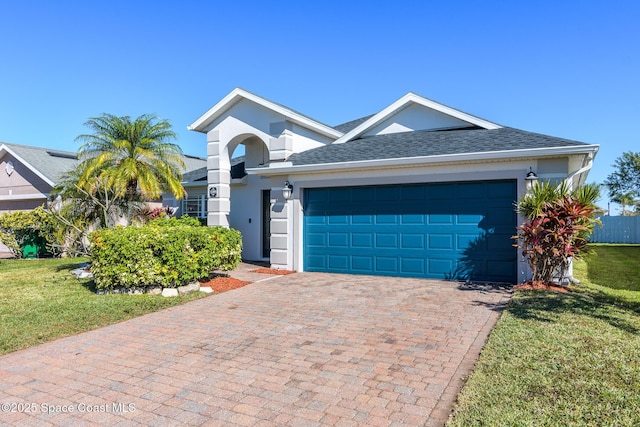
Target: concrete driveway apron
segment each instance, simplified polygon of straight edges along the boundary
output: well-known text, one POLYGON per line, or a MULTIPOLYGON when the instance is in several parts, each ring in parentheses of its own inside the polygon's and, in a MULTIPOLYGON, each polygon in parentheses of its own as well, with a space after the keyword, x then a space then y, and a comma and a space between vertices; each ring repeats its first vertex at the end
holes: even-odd
POLYGON ((510 293, 502 289, 474 287, 463 289, 456 283, 430 280, 312 273, 299 273, 264 281, 117 324, 0 357, 0 423, 4 425, 209 425, 213 426, 418 425, 444 425, 463 378, 471 370, 510 293))

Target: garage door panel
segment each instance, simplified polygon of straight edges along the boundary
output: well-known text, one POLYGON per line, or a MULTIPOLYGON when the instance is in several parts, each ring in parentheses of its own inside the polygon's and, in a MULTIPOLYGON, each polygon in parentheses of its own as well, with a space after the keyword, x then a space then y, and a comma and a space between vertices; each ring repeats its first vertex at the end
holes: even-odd
POLYGON ((376 187, 376 191, 375 202, 395 202, 401 200, 401 193, 398 188, 390 187, 376 187))
POLYGON ((507 199, 514 198, 514 181, 493 181, 491 185, 490 191, 487 192, 487 198, 492 199, 507 199))
POLYGON ((427 198, 425 188, 422 186, 408 186, 401 188, 401 196, 400 200, 404 202, 413 201, 411 202, 419 201, 423 201, 427 198))
POLYGON ((375 236, 375 247, 382 249, 398 249, 398 238, 397 234, 381 233, 377 233, 375 236))
POLYGON ((453 249, 453 235, 449 234, 441 234, 433 233, 428 235, 428 244, 427 249, 433 249, 437 250, 444 249, 453 249))
POLYGON ((356 191, 352 191, 351 196, 351 200, 355 202, 360 201, 367 202, 375 199, 376 191, 375 187, 361 187, 356 191))
MULTIPOLYGON (((454 216, 450 214, 444 213, 442 214, 429 214, 428 217, 428 223, 431 224, 437 225, 448 224, 454 224, 454 216)), ((435 210, 433 209, 428 209, 431 210, 435 210)), ((444 208, 440 208, 443 209, 444 211, 444 208)))
POLYGON ((493 251, 505 251, 505 248, 509 248, 513 243, 512 235, 504 234, 491 234, 486 236, 485 241, 486 239, 486 246, 488 250, 493 251))
POLYGON ((375 222, 376 224, 387 225, 393 225, 398 224, 398 215, 394 214, 377 214, 375 217, 375 222))
POLYGON ((517 253, 510 238, 515 231, 516 221, 513 205, 516 195, 515 181, 487 181, 468 183, 451 183, 308 189, 304 193, 304 268, 309 271, 330 271, 351 273, 463 279, 515 281, 517 253))
POLYGON ((306 264, 305 268, 311 271, 326 271, 327 269, 326 256, 322 255, 309 255, 305 258, 306 264))
POLYGON ((348 225, 350 222, 350 217, 349 215, 341 214, 331 214, 328 218, 327 224, 332 225, 348 225))
POLYGON ((349 255, 328 255, 328 268, 341 271, 348 271, 349 267, 349 255))
POLYGON ((328 245, 333 248, 338 247, 349 247, 349 233, 345 232, 341 233, 330 232, 332 233, 328 233, 328 245))
POLYGON ((434 276, 445 278, 449 277, 454 270, 454 262, 452 259, 434 258, 429 258, 428 261, 428 271, 427 273, 433 277, 434 276))
POLYGON ((427 198, 434 201, 451 200, 455 199, 456 195, 455 193, 451 194, 456 189, 450 184, 433 184, 427 187, 427 198))
POLYGON ((456 186, 457 190, 457 200, 461 201, 463 200, 467 203, 472 203, 468 200, 473 199, 481 199, 485 198, 485 187, 484 183, 467 183, 464 185, 456 186))
POLYGON ((421 249, 421 250, 425 249, 425 235, 421 233, 403 233, 401 236, 401 248, 404 249, 421 249))
POLYGON ((426 264, 424 258, 414 258, 402 257, 401 260, 401 273, 414 275, 418 275, 423 276, 426 272, 426 264))
POLYGON ((456 223, 462 225, 473 225, 475 226, 481 223, 485 217, 484 213, 471 212, 466 213, 461 213, 456 216, 456 223))
POLYGON ((421 224, 425 224, 426 222, 426 216, 423 214, 403 214, 400 216, 400 220, 401 224, 412 225, 421 224))
POLYGON ((349 202, 351 199, 351 192, 350 188, 336 188, 328 193, 328 202, 349 202))
POLYGON ((351 256, 351 270, 358 273, 365 274, 373 274, 374 256, 351 256))
POLYGON ((373 233, 351 233, 351 246, 354 248, 373 248, 373 233))
POLYGON ((305 236, 307 245, 312 246, 323 248, 327 246, 327 240, 326 242, 327 235, 324 233, 309 233, 305 236))
POLYGON ((351 217, 351 223, 355 225, 360 224, 373 224, 374 222, 375 216, 370 214, 354 213, 351 217))
POLYGON ((398 258, 394 257, 377 256, 375 259, 375 271, 382 273, 399 273, 398 266, 398 258))

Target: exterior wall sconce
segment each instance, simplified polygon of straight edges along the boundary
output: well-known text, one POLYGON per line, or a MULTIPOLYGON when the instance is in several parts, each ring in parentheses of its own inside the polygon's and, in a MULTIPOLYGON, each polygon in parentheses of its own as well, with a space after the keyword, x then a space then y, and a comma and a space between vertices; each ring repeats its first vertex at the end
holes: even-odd
POLYGON ((529 191, 533 188, 534 184, 538 181, 538 177, 536 173, 534 172, 533 171, 531 167, 530 166, 530 170, 527 174, 525 178, 527 190, 529 191))
POLYGON ((290 183, 289 181, 286 181, 284 186, 282 189, 283 196, 285 200, 291 200, 293 193, 293 187, 290 183))

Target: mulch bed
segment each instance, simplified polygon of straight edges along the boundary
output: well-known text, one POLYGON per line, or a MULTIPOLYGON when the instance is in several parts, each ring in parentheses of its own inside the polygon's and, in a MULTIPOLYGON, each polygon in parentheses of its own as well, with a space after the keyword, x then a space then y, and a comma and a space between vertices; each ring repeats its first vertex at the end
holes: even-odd
POLYGON ((570 290, 566 287, 550 284, 552 285, 546 284, 540 281, 532 281, 530 280, 518 285, 513 288, 515 290, 542 290, 553 291, 561 293, 566 293, 570 290))
POLYGON ((219 293, 239 288, 247 285, 251 283, 251 282, 242 281, 234 278, 219 276, 221 277, 215 277, 205 282, 201 282, 200 285, 202 287, 210 287, 215 293, 219 293))
POLYGON ((252 270, 249 272, 256 273, 267 274, 282 275, 286 275, 295 273, 297 271, 278 269, 264 268, 260 268, 258 269, 252 270))

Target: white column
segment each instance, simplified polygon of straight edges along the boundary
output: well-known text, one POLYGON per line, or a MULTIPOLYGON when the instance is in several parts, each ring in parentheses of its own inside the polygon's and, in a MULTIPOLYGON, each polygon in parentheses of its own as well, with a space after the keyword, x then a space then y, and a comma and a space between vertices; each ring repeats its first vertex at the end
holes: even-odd
POLYGON ((281 122, 271 123, 270 128, 270 133, 272 137, 269 142, 269 160, 272 162, 278 162, 285 161, 293 152, 293 133, 291 129, 291 123, 285 121, 281 122))
POLYGON ((293 270, 293 235, 292 230, 293 208, 293 200, 285 200, 282 195, 282 187, 285 185, 283 180, 281 187, 271 188, 271 213, 270 228, 271 232, 270 243, 270 260, 272 268, 284 269, 293 270))
POLYGON ((207 133, 207 146, 208 158, 207 162, 208 176, 207 201, 207 225, 212 226, 220 226, 229 227, 230 197, 230 160, 226 141, 221 141, 219 130, 212 130, 207 133))

